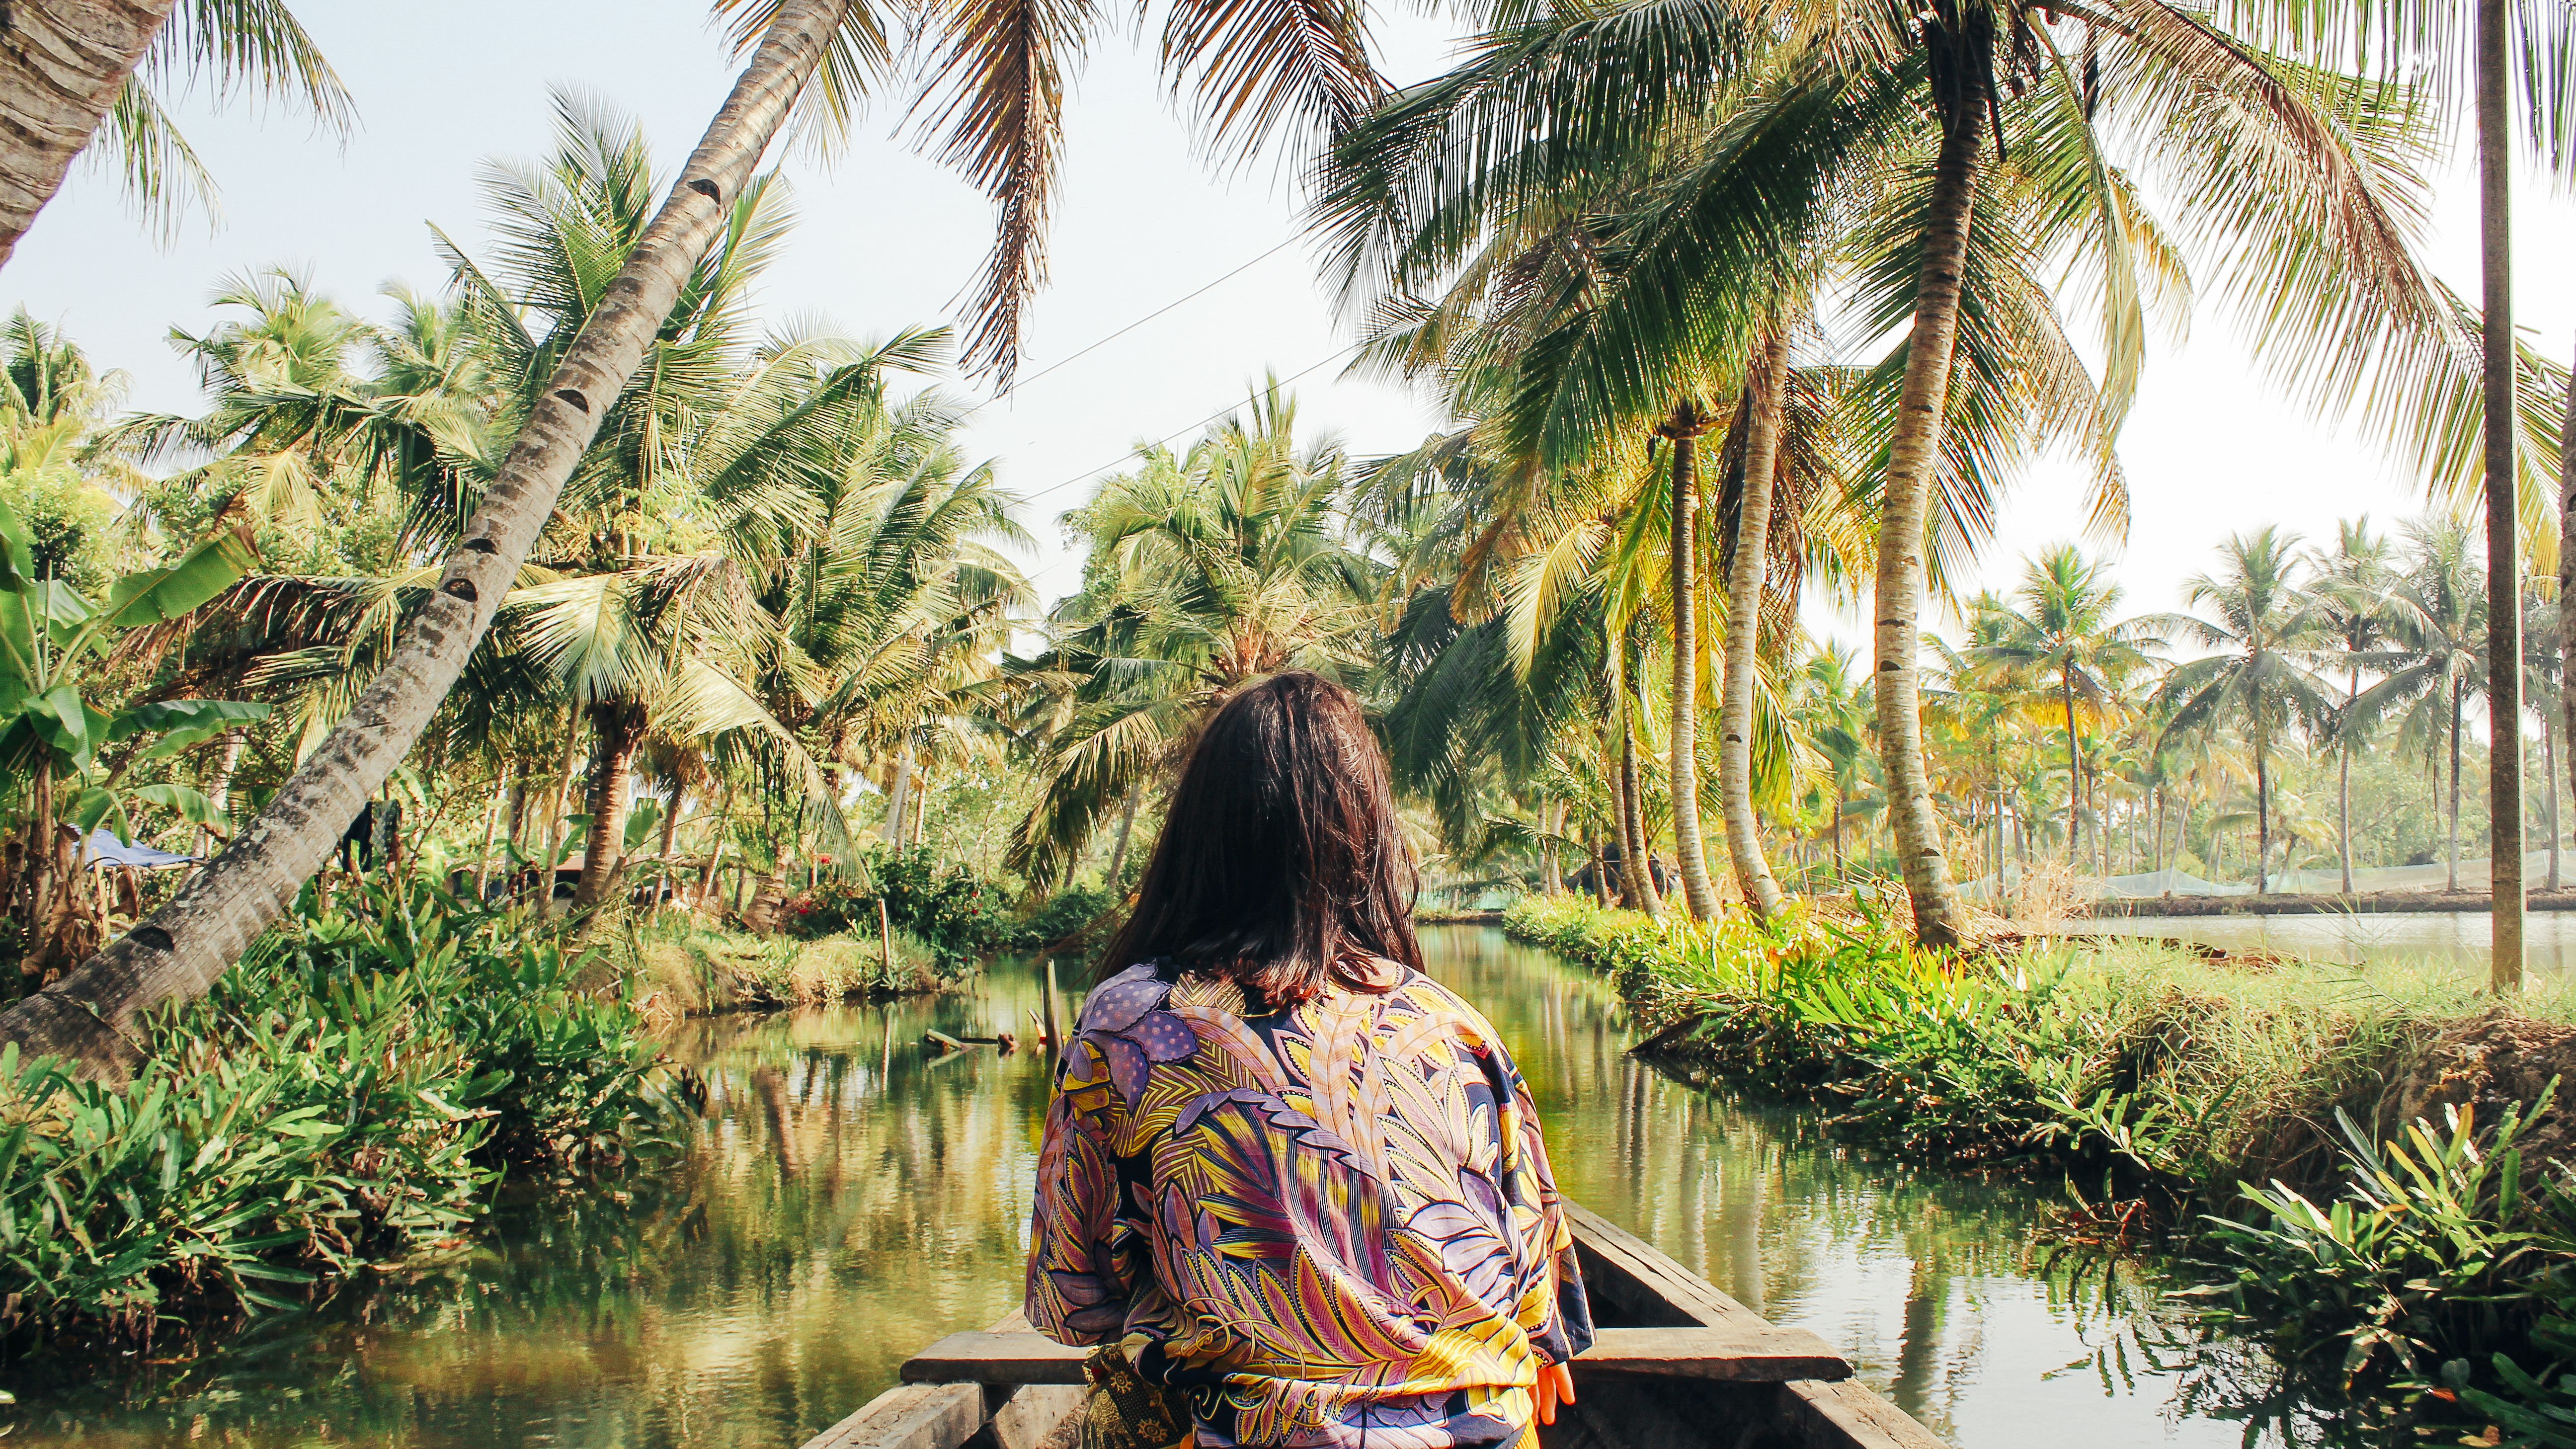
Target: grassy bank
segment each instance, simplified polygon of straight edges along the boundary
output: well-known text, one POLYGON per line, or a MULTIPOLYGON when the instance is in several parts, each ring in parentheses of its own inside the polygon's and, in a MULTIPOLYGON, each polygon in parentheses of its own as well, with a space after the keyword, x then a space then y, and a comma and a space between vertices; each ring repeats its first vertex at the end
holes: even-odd
POLYGON ((619 983, 584 990, 585 960, 412 882, 378 886, 328 912, 306 902, 201 999, 147 1021, 131 1080, 115 1084, 70 1080, 53 1064, 0 1055, 0 1340, 13 1352, 80 1352, 209 1330, 294 1304, 376 1264, 461 1243, 506 1180, 564 1184, 615 1171, 656 1144, 673 1119, 659 1049, 633 990, 619 983))
POLYGON ((592 973, 603 983, 622 977, 632 981, 648 1009, 665 1008, 682 1016, 741 1009, 788 1007, 936 991, 958 979, 959 968, 933 947, 898 927, 886 942, 878 938, 872 924, 808 939, 787 935, 764 937, 708 924, 685 912, 671 912, 602 934, 608 943, 592 973))
MULTIPOLYGON (((2165 943, 2093 941, 1959 960, 1924 954, 1879 920, 1806 911, 1767 931, 1736 918, 1714 928, 1558 899, 1524 901, 1507 913, 1507 930, 1610 974, 1664 1052, 1736 1084, 1825 1102, 1838 1129, 1912 1157, 1955 1165, 2067 1172, 2114 1197, 2231 1199, 2240 1180, 2330 1186, 2339 1171, 2338 1111, 2384 1133, 2396 1129, 2409 1075, 2446 1028, 2478 1013, 2482 1003, 2465 977, 2398 967, 2355 968, 2263 960, 2232 966, 2165 943)), ((2569 999, 2555 992, 2531 994, 2522 1009, 2552 1024, 2569 1020, 2569 999)))
POLYGON ((1651 1052, 1730 1088, 1817 1101, 1838 1133, 1913 1160, 2062 1180, 2070 1195, 2068 1234, 2124 1244, 2153 1229, 2204 1274, 2195 1296, 2212 1324, 2264 1338, 2291 1372, 2363 1396, 2366 1413, 2393 1420, 2499 1425, 2508 1443, 2575 1444, 2575 1387, 2544 1388, 2576 1364, 2576 1136, 2549 1083, 2576 1058, 2576 1015, 2563 991, 2540 991, 2502 1012, 2449 972, 2272 961, 2212 962, 2181 946, 2096 941, 1960 959, 1922 953, 1882 919, 1804 910, 1774 927, 1664 922, 1560 897, 1522 901, 1506 914, 1508 931, 1608 974, 1639 1017, 1651 1052))

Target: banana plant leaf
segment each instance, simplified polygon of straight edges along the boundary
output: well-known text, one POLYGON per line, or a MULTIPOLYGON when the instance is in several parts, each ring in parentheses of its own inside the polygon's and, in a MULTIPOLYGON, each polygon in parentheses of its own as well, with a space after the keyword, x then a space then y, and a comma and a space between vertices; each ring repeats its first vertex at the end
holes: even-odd
POLYGON ((110 622, 120 627, 135 627, 163 622, 186 614, 219 595, 251 570, 257 560, 246 542, 229 531, 195 547, 169 567, 126 576, 112 585, 107 606, 110 622))
POLYGON ((187 750, 237 725, 264 719, 272 712, 272 705, 262 702, 190 699, 155 702, 134 706, 118 714, 109 724, 107 738, 111 741, 123 740, 141 732, 162 731, 163 735, 135 756, 139 760, 162 758, 187 750))
POLYGON ((640 850, 646 841, 652 838, 662 819, 663 807, 660 801, 648 798, 636 803, 625 822, 624 835, 624 851, 630 855, 640 850))
POLYGON ((32 542, 23 522, 5 501, 0 501, 0 589, 13 592, 23 589, 33 580, 34 571, 32 542))
POLYGON ((143 804, 157 805, 174 811, 185 823, 222 826, 228 823, 209 797, 187 786, 168 782, 127 788, 92 787, 82 793, 73 810, 73 822, 85 834, 105 827, 123 844, 132 844, 139 831, 130 807, 143 804))

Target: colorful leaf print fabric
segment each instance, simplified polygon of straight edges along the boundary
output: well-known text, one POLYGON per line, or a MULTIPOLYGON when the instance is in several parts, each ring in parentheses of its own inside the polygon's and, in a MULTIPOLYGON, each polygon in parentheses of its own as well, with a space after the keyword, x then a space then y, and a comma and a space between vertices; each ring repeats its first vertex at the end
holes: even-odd
POLYGON ((1491 1026, 1455 994, 1415 971, 1384 996, 1335 990, 1287 1010, 1250 1015, 1242 990, 1229 981, 1137 965, 1094 990, 1062 1055, 1038 1173, 1025 1312, 1041 1331, 1066 1344, 1118 1343, 1143 1378, 1186 1392, 1202 1447, 1436 1449, 1509 1440, 1530 1420, 1537 1365, 1564 1361, 1589 1346, 1593 1331, 1573 1248, 1527 1087, 1491 1026))

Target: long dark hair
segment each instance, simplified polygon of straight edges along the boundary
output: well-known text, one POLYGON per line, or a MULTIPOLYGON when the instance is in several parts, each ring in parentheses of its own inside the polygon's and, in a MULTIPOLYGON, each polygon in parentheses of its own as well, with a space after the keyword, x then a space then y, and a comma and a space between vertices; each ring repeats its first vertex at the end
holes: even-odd
POLYGON ((1164 826, 1145 871, 1135 909, 1102 958, 1102 979, 1142 960, 1229 974, 1270 1006, 1308 999, 1333 981, 1358 990, 1385 991, 1398 982, 1378 961, 1420 969, 1423 962, 1410 920, 1419 880, 1396 815, 1387 763, 1353 694, 1312 672, 1290 670, 1237 692, 1204 728, 1172 794, 1164 826))

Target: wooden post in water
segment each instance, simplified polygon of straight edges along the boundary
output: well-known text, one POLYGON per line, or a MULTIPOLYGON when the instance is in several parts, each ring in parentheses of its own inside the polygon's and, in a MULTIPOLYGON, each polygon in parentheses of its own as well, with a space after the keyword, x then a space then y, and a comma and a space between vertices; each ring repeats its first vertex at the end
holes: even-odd
POLYGON ((1060 1049, 1062 1040, 1059 1033, 1055 958, 1049 957, 1045 959, 1043 992, 1044 1026, 1048 1047, 1060 1049))

